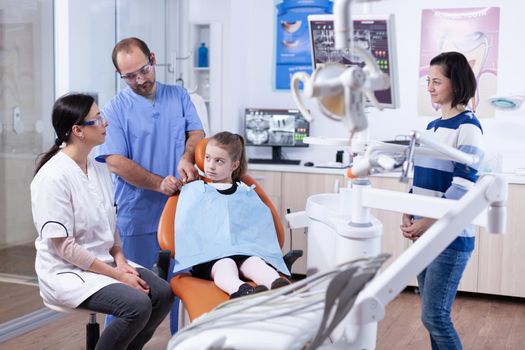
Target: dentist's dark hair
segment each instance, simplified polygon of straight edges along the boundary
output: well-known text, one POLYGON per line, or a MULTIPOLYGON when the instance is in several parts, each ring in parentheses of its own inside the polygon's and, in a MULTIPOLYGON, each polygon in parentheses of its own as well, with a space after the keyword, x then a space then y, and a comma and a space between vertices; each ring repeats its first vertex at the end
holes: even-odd
POLYGON ((92 106, 95 101, 93 97, 87 94, 71 93, 63 96, 56 100, 53 106, 52 115, 52 124, 55 131, 56 137, 54 144, 48 151, 39 155, 37 159, 35 174, 36 175, 42 166, 54 156, 59 150, 62 143, 69 143, 71 132, 73 125, 80 125, 89 113, 92 106))
POLYGON ((239 160, 239 166, 233 171, 232 176, 232 180, 235 184, 235 182, 241 181, 242 176, 246 173, 247 169, 247 163, 245 151, 245 145, 244 138, 240 135, 224 131, 216 134, 208 140, 212 142, 217 146, 225 150, 229 155, 233 162, 239 160))
POLYGON ((122 51, 127 52, 131 52, 132 47, 136 47, 140 49, 141 52, 145 55, 148 60, 151 58, 151 52, 146 43, 142 40, 138 38, 134 37, 131 37, 120 40, 115 46, 112 52, 112 61, 116 70, 120 73, 120 69, 119 69, 117 61, 117 57, 118 53, 122 51))
POLYGON ((467 105, 471 98, 475 96, 477 85, 476 79, 472 69, 468 61, 464 55, 458 52, 444 52, 433 58, 430 62, 430 66, 440 66, 442 69, 445 76, 451 80, 453 99, 451 105, 452 109, 458 105, 467 105))

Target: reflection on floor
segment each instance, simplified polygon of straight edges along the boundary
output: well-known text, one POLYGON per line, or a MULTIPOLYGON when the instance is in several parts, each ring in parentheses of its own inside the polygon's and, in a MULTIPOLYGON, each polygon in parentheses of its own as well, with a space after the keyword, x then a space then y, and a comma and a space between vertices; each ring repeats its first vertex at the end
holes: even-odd
POLYGON ((0 249, 0 273, 28 276, 35 276, 35 270, 34 266, 35 262, 36 250, 33 242, 21 245, 12 246, 8 248, 0 249))
POLYGON ((20 284, 0 282, 0 324, 34 311, 44 307, 44 306, 40 297, 38 287, 36 286, 31 286, 20 284))
MULTIPOLYGON (((0 350, 10 350, 14 349, 21 350, 41 350, 45 349, 76 350, 80 350, 85 349, 85 329, 88 319, 88 315, 71 313, 73 314, 65 314, 59 319, 45 326, 33 331, 0 344, 0 350)), ((159 327, 154 336, 143 349, 147 350, 164 350, 170 337, 169 334, 169 319, 167 318, 159 327)), ((97 321, 102 325, 104 320, 104 315, 97 314, 97 321)))

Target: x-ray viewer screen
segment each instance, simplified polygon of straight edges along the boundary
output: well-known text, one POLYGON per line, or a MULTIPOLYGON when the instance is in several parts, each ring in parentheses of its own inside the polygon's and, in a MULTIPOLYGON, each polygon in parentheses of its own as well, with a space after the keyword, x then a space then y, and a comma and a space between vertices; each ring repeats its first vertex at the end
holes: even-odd
POLYGON ((303 142, 304 137, 309 136, 309 124, 297 110, 250 109, 246 109, 245 116, 245 130, 246 144, 254 146, 272 146, 295 147, 307 147, 308 145, 303 142))
MULTIPOLYGON (((391 39, 392 34, 388 19, 354 19, 353 23, 354 29, 354 44, 370 52, 376 60, 379 67, 382 71, 390 76, 392 85, 395 83, 392 47, 389 42, 391 39)), ((310 29, 311 33, 313 61, 314 69, 318 66, 330 62, 337 62, 348 66, 357 65, 363 67, 364 63, 360 58, 349 53, 349 52, 335 49, 334 28, 333 19, 315 19, 315 17, 310 20, 310 29)), ((386 107, 395 107, 395 98, 392 86, 390 89, 375 92, 376 97, 381 104, 386 107)))

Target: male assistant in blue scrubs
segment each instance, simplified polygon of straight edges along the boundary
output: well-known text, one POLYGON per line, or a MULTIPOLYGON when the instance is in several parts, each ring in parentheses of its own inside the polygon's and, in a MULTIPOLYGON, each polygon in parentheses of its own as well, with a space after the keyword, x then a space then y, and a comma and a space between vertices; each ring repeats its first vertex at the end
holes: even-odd
MULTIPOLYGON (((113 63, 120 77, 127 83, 128 87, 115 96, 103 109, 102 113, 108 121, 106 141, 99 149, 97 160, 106 162, 112 172, 116 174, 115 191, 115 200, 117 207, 117 224, 120 234, 124 253, 127 258, 147 268, 152 267, 159 248, 157 237, 157 227, 162 210, 168 197, 180 189, 182 182, 196 180, 198 173, 194 166, 194 148, 197 142, 204 137, 203 127, 187 92, 180 86, 163 84, 155 80, 155 56, 143 41, 137 38, 126 38, 116 44, 112 54, 113 63)), ((172 333, 177 330, 176 315, 172 315, 172 333)))

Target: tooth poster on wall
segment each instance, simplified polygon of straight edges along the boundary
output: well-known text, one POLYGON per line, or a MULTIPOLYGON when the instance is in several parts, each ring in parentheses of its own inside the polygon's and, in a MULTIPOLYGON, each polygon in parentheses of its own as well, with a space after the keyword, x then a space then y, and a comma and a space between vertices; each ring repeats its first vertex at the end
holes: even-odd
POLYGON ((312 70, 311 52, 308 23, 308 15, 315 14, 332 14, 332 1, 326 0, 284 0, 276 5, 277 10, 276 29, 276 54, 275 77, 275 88, 281 90, 289 90, 291 77, 296 72, 302 71, 310 74, 312 70))
POLYGON ((422 11, 421 26, 421 39, 418 100, 418 111, 420 116, 438 116, 438 106, 433 105, 428 94, 426 81, 429 68, 429 63, 432 58, 441 52, 456 51, 463 53, 471 65, 477 80, 478 86, 476 96, 469 102, 469 107, 475 111, 478 117, 485 118, 494 116, 494 111, 487 102, 488 98, 496 94, 500 11, 500 7, 485 7, 481 8, 445 9, 427 9, 422 11))

